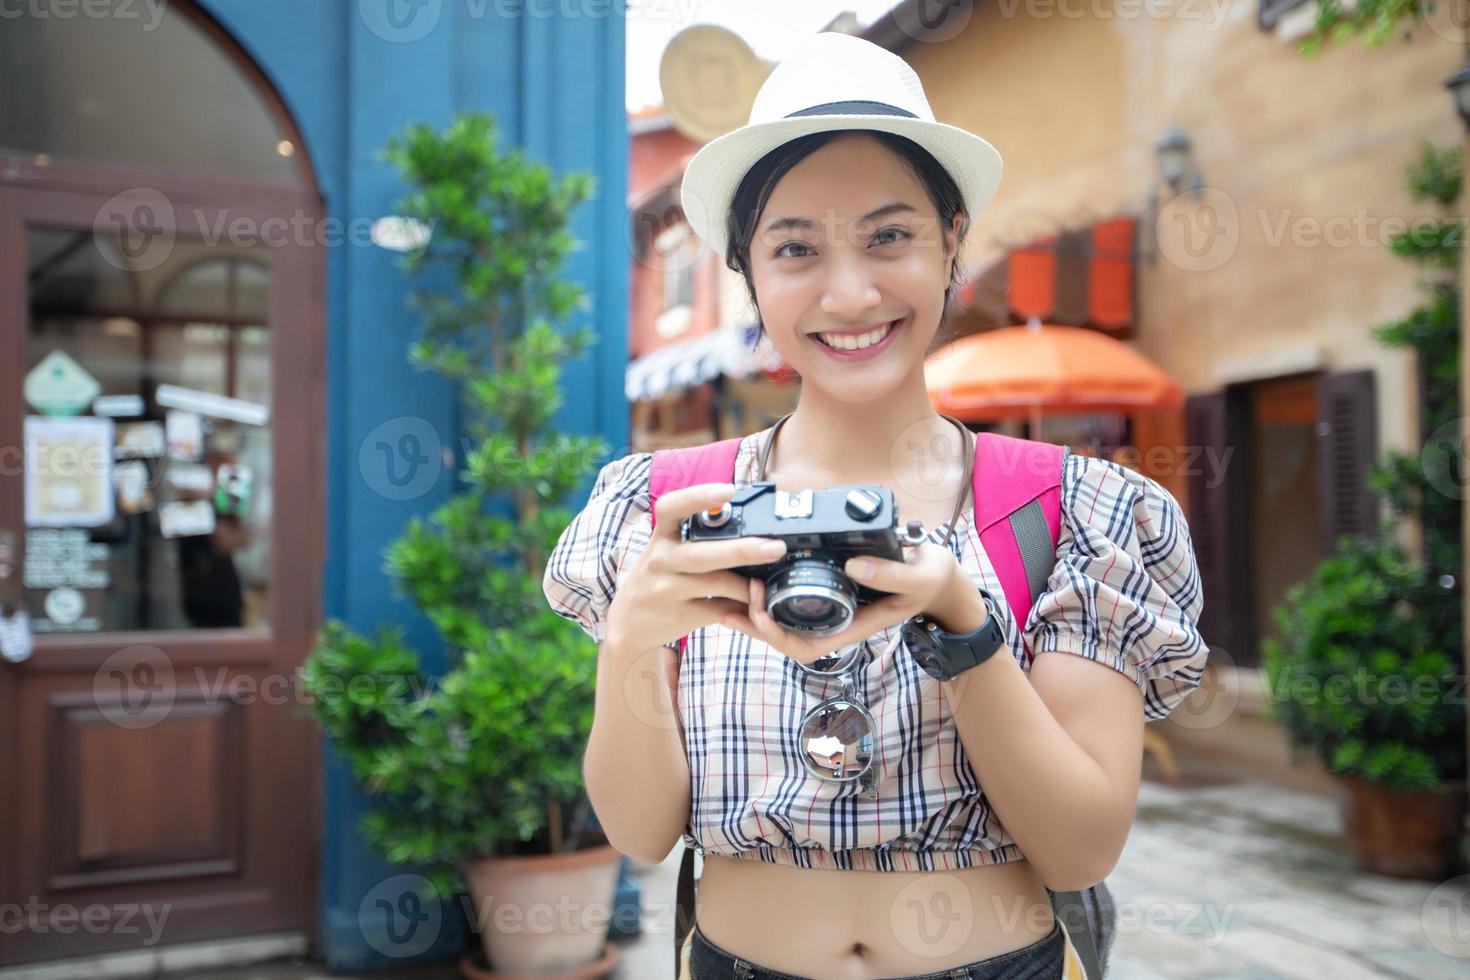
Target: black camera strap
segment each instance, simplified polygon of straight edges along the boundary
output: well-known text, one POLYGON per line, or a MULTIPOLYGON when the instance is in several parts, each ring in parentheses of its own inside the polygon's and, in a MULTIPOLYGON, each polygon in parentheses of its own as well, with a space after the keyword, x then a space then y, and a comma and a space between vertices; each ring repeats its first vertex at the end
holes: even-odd
MULTIPOLYGON (((966 440, 970 442, 971 453, 967 453, 962 488, 942 542, 946 546, 952 537, 956 523, 973 488, 973 471, 975 460, 974 437, 966 425, 954 417, 947 415, 940 415, 959 429, 962 441, 966 440)), ((756 481, 764 481, 769 457, 779 431, 786 421, 790 419, 794 413, 789 413, 775 422, 761 450, 756 481)))

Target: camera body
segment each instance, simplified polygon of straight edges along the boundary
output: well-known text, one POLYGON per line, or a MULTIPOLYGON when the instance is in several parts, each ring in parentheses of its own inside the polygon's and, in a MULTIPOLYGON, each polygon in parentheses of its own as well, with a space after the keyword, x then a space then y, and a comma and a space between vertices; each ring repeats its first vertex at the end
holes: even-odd
POLYGON ((731 500, 717 508, 697 513, 681 524, 681 538, 690 541, 715 541, 751 537, 777 538, 786 541, 788 552, 774 562, 732 568, 736 573, 765 581, 767 610, 774 620, 790 631, 817 637, 838 633, 850 623, 857 607, 889 594, 854 582, 843 570, 847 559, 863 555, 903 562, 903 547, 923 541, 923 530, 918 521, 901 530, 893 492, 879 485, 841 485, 818 490, 781 491, 771 481, 738 485, 731 500))

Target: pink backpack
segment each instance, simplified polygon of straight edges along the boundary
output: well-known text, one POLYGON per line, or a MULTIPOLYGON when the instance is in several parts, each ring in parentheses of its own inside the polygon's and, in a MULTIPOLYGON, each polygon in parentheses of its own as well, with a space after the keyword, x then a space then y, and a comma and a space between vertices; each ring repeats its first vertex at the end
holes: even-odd
MULTIPOLYGON (((976 435, 973 487, 974 524, 1019 628, 1023 630, 1034 602, 1044 589, 1052 571, 1060 530, 1061 486, 1064 446, 988 433, 976 435)), ((1104 883, 1080 891, 1049 893, 1055 914, 1061 918, 1091 980, 1103 977, 1101 954, 1111 946, 1113 903, 1104 883)), ((650 497, 654 504, 663 493, 703 483, 721 483, 733 480, 740 437, 694 447, 654 452, 650 472, 650 497)), ((694 925, 695 880, 693 873, 693 848, 686 846, 677 886, 675 935, 675 976, 680 977, 683 946, 694 925)), ((688 640, 680 638, 680 656, 688 640)), ((1028 663, 1033 656, 1028 647, 1025 652, 1028 663)))

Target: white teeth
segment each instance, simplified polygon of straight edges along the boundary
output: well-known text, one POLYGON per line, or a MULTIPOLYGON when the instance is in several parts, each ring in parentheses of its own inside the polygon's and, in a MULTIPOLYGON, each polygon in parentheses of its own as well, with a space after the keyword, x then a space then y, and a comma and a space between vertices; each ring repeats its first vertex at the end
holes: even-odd
POLYGON ((883 340, 893 328, 893 321, 864 334, 832 334, 820 333, 816 335, 820 341, 830 347, 841 350, 850 351, 860 350, 868 347, 883 340))

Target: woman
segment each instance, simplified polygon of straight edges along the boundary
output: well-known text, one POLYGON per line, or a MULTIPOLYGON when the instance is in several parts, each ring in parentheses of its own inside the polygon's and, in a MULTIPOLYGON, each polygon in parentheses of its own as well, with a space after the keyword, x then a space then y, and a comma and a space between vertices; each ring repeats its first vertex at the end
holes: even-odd
POLYGON ((611 461, 549 560, 544 589, 554 609, 579 623, 601 643, 595 717, 584 764, 589 795, 612 844, 639 859, 660 862, 682 835, 705 855, 690 960, 693 976, 897 977, 901 976, 1062 977, 1065 940, 1045 892, 1083 888, 1104 879, 1125 843, 1137 799, 1144 720, 1161 718, 1199 682, 1207 652, 1195 626, 1202 602, 1188 532, 1175 500, 1154 481, 1108 461, 1069 454, 1062 464, 1062 517, 1055 566, 1026 623, 1013 617, 973 527, 967 465, 974 437, 930 407, 923 364, 944 318, 970 216, 988 202, 1000 175, 999 155, 980 137, 935 122, 916 76, 901 59, 859 38, 822 33, 777 67, 759 92, 749 125, 705 146, 686 170, 683 204, 694 231, 745 278, 765 333, 801 379, 799 405, 789 418, 740 442, 734 482, 774 481, 782 491, 864 483, 890 487, 902 519, 923 521, 927 539, 899 560, 852 560, 845 573, 891 596, 861 607, 845 630, 820 638, 797 634, 771 620, 762 583, 729 569, 773 561, 786 547, 775 540, 680 541, 680 520, 731 499, 730 483, 673 489, 651 505, 649 453, 611 461), (830 668, 837 657, 859 664, 850 690, 875 723, 873 759, 862 780, 816 776, 797 748, 812 705, 833 693, 830 679, 804 668, 830 668), (998 653, 944 681, 919 667, 903 639, 903 622, 934 622, 947 637, 972 637, 993 619, 1005 641, 998 653), (654 683, 687 635, 672 687, 654 683))

